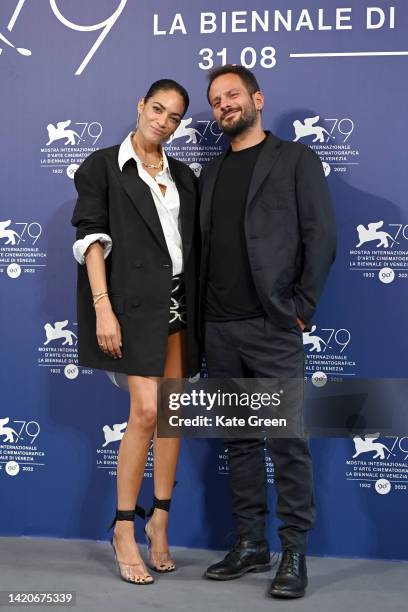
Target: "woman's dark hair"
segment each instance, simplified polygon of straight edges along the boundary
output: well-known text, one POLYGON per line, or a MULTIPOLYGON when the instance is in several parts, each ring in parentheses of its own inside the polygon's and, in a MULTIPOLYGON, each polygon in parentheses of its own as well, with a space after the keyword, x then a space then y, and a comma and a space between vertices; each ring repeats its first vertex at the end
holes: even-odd
POLYGON ((189 104, 189 95, 184 87, 174 80, 170 79, 160 79, 151 84, 147 93, 144 97, 145 102, 150 98, 160 91, 175 91, 183 98, 184 104, 184 111, 183 115, 185 114, 188 108, 189 104))
POLYGON ((234 74, 238 75, 248 91, 249 95, 252 95, 256 92, 261 90, 254 74, 248 69, 241 65, 236 65, 226 64, 226 65, 214 68, 208 74, 208 79, 209 81, 207 91, 207 99, 209 103, 209 91, 214 80, 218 77, 227 74, 234 74))

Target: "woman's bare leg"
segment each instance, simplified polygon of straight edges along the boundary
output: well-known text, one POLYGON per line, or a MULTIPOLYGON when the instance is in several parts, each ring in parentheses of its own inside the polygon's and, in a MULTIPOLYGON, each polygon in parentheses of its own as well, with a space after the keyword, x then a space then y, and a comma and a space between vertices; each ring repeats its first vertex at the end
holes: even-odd
MULTIPOLYGON (((168 499, 172 497, 181 438, 158 438, 156 429, 154 435, 154 494, 157 499, 168 499)), ((169 512, 156 508, 149 522, 148 531, 152 541, 152 554, 151 563, 161 569, 173 569, 174 565, 169 552, 166 532, 169 518, 169 512)), ((168 339, 167 356, 164 374, 164 378, 170 378, 179 379, 184 377, 185 371, 185 332, 181 331, 170 335, 168 339)))
MULTIPOLYGON (((130 412, 127 427, 119 448, 117 471, 117 492, 118 502, 117 506, 119 510, 134 510, 143 477, 150 440, 156 427, 157 415, 157 379, 152 377, 128 376, 130 399, 130 412)), ((114 533, 114 542, 118 560, 130 565, 142 564, 131 569, 136 582, 145 577, 145 581, 151 581, 151 576, 147 571, 140 556, 139 550, 134 537, 134 523, 129 521, 118 521, 115 526, 114 533)))

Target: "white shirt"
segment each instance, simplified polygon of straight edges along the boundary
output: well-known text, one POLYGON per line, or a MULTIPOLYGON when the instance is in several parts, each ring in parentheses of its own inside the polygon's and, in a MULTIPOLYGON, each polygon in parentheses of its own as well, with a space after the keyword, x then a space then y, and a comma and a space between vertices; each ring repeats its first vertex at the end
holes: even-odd
MULTIPOLYGON (((131 139, 134 132, 131 132, 120 145, 118 156, 118 164, 121 171, 128 160, 132 159, 136 160, 139 177, 149 186, 164 234, 167 246, 172 262, 173 276, 179 274, 183 271, 182 242, 181 238, 179 217, 180 203, 178 191, 170 172, 167 158, 163 149, 163 169, 153 178, 144 168, 132 145, 131 139), (166 186, 165 196, 161 191, 159 184, 166 186)), ((100 233, 86 235, 83 239, 75 241, 73 248, 73 253, 76 260, 81 264, 85 264, 84 255, 89 245, 96 241, 100 241, 104 247, 104 256, 106 260, 112 249, 112 239, 108 234, 100 233)))

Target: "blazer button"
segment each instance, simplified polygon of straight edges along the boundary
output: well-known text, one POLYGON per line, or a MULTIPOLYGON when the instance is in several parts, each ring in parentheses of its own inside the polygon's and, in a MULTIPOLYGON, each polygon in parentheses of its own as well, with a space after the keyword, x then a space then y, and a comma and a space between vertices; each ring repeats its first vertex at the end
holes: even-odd
POLYGON ((166 263, 161 266, 164 268, 169 268, 170 266, 170 264, 166 263))
POLYGON ((134 265, 136 268, 140 268, 142 264, 141 261, 137 260, 135 262, 134 260, 134 265))
POLYGON ((134 298, 132 301, 132 306, 137 307, 140 305, 140 299, 138 298, 134 298))

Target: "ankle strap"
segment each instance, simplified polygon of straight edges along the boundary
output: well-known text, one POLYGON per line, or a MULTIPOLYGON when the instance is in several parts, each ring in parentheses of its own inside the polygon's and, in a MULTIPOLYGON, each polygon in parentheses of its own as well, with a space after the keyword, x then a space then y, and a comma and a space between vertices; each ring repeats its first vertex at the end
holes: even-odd
POLYGON ((126 520, 127 521, 134 521, 135 514, 135 510, 120 510, 116 510, 115 520, 118 521, 126 520))
POLYGON ((143 519, 146 517, 146 513, 143 507, 136 505, 134 510, 122 510, 116 509, 116 512, 112 522, 108 529, 108 531, 113 528, 116 522, 124 520, 133 522, 135 518, 135 514, 143 519))
POLYGON ((108 529, 108 531, 113 528, 117 521, 125 520, 134 522, 135 512, 134 510, 120 510, 116 509, 116 512, 112 522, 108 529))
POLYGON ((155 508, 156 508, 169 512, 171 503, 171 499, 161 500, 157 499, 154 495, 153 505, 152 507, 147 514, 147 518, 148 517, 152 516, 153 513, 155 508))
MULTIPOLYGON (((153 513, 155 508, 156 508, 169 512, 171 503, 171 497, 170 499, 160 500, 154 496, 153 501, 153 505, 149 511, 146 515, 147 518, 151 517, 153 513)), ((177 486, 178 482, 179 481, 175 480, 173 485, 173 489, 177 486)))

